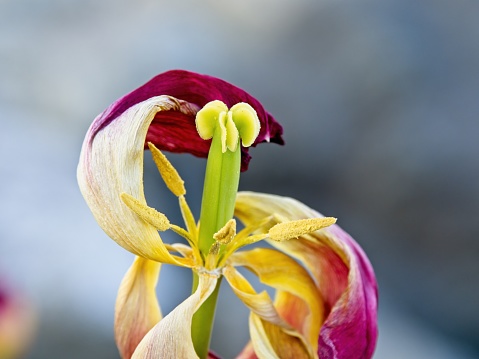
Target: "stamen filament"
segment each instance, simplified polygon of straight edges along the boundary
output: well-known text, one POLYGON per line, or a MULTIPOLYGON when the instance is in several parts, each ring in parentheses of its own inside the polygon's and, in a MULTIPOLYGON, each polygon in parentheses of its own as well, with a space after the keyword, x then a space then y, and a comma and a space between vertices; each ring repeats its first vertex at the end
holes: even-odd
POLYGON ((198 231, 196 223, 194 217, 190 208, 188 205, 184 196, 179 196, 179 205, 184 222, 187 229, 191 237, 191 239, 194 243, 195 248, 198 248, 198 231))

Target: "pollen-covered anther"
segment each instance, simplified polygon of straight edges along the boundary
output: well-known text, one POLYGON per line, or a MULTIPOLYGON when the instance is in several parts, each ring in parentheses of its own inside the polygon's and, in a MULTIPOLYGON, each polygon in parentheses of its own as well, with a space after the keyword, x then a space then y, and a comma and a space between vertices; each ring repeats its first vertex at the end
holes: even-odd
POLYGON ((235 219, 230 219, 220 230, 213 235, 213 237, 218 243, 223 244, 227 244, 231 242, 236 235, 236 223, 235 219))
POLYGON ((174 195, 178 197, 182 195, 185 195, 186 191, 184 186, 184 182, 176 170, 166 157, 160 150, 156 148, 154 144, 148 141, 148 146, 152 154, 153 159, 158 169, 163 180, 169 189, 174 195))
POLYGON ((124 192, 120 194, 121 200, 135 213, 143 220, 151 225, 160 231, 165 231, 171 228, 171 225, 168 219, 164 214, 159 212, 155 209, 146 205, 138 200, 132 196, 124 192))
POLYGON ((248 147, 252 145, 258 136, 261 127, 259 119, 256 112, 252 106, 246 103, 238 103, 229 110, 223 102, 216 100, 205 105, 196 115, 196 128, 201 138, 206 140, 212 138, 217 130, 221 137, 222 151, 224 154, 227 150, 236 151, 240 138, 244 147, 248 147))
POLYGON ((268 234, 271 239, 276 241, 280 241, 298 238, 299 237, 316 231, 329 226, 336 222, 336 218, 330 217, 324 217, 322 218, 315 218, 298 220, 281 223, 277 224, 270 229, 268 234))

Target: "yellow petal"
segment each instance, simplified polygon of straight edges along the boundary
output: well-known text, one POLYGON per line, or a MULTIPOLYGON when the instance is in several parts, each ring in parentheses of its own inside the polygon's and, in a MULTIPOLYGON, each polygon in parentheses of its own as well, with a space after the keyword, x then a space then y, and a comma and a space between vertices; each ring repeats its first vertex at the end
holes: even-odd
POLYGON ((158 303, 155 290, 160 270, 160 263, 137 257, 123 279, 118 293, 115 310, 115 338, 120 354, 123 359, 129 359, 140 342, 153 326, 159 322, 161 318, 161 312, 158 303))
POLYGON ((323 302, 321 296, 308 272, 298 263, 290 257, 276 250, 265 248, 258 248, 248 251, 236 252, 230 259, 231 265, 245 266, 256 274, 259 278, 261 282, 278 290, 275 302, 275 307, 282 317, 292 326, 306 337, 314 351, 317 352, 318 338, 321 325, 324 321, 323 302))
POLYGON ((155 227, 138 217, 120 198, 120 194, 124 192, 146 206, 143 185, 143 164, 145 139, 150 124, 157 112, 173 110, 180 111, 189 111, 184 102, 167 96, 157 96, 137 104, 131 107, 100 130, 95 128, 97 121, 90 128, 83 144, 77 172, 77 177, 81 191, 95 218, 104 231, 121 246, 135 254, 152 260, 179 265, 186 265, 182 260, 169 254, 162 241, 155 227))
POLYGON ((306 349, 307 348, 299 337, 293 336, 282 328, 267 321, 255 314, 251 312, 249 323, 251 339, 256 355, 260 358, 296 359, 309 358, 318 357, 306 349))
POLYGON ((191 336, 191 327, 193 315, 197 310, 211 294, 214 290, 217 282, 217 278, 206 274, 200 274, 198 288, 194 293, 160 321, 142 340, 135 351, 132 357, 134 359, 153 359, 162 358, 167 359, 190 358, 198 358, 194 348, 191 336))
POLYGON ((250 328, 252 341, 256 354, 262 357, 269 357, 275 353, 281 358, 293 347, 298 358, 302 358, 304 353, 308 353, 306 357, 316 357, 313 347, 309 345, 303 335, 296 330, 281 318, 269 296, 266 292, 256 293, 250 284, 236 269, 231 266, 226 266, 223 270, 223 274, 234 292, 240 299, 252 312, 250 319, 250 328), (287 351, 282 350, 283 346, 287 351))

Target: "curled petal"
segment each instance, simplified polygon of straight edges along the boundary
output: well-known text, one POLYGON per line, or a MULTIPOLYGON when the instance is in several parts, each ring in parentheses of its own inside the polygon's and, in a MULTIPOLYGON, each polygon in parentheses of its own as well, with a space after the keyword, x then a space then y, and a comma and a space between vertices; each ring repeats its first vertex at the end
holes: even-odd
POLYGON ((273 303, 266 292, 256 293, 250 284, 237 270, 230 266, 226 266, 223 270, 224 275, 234 292, 248 308, 252 311, 249 323, 250 327, 251 341, 255 352, 259 357, 300 358, 306 358, 317 357, 314 352, 312 346, 308 345, 307 341, 303 335, 281 318, 273 303))
POLYGON ((167 359, 188 358, 198 358, 193 345, 191 334, 192 317, 197 310, 211 294, 214 290, 217 282, 217 278, 212 276, 199 274, 199 286, 192 295, 179 305, 152 328, 139 344, 133 355, 132 359, 150 359, 163 358, 167 359))
POLYGON ((275 302, 275 307, 283 318, 297 330, 305 336, 313 349, 317 352, 318 340, 321 325, 324 320, 324 307, 323 302, 314 282, 305 269, 290 257, 279 251, 267 248, 257 248, 252 250, 234 253, 230 260, 231 264, 244 266, 253 271, 259 278, 261 282, 278 290, 275 302))
POLYGON ((90 128, 84 141, 77 172, 77 177, 81 191, 95 218, 104 231, 121 246, 139 256, 160 262, 180 265, 191 266, 189 262, 182 258, 175 257, 169 254, 160 237, 155 227, 134 213, 121 199, 122 193, 135 199, 142 204, 146 206, 143 187, 143 158, 145 137, 151 122, 156 114, 163 111, 176 111, 187 114, 193 113, 191 108, 188 104, 166 96, 151 98, 130 108, 98 132, 97 127, 98 117, 90 128))
MULTIPOLYGON (((282 128, 264 108, 259 101, 241 89, 229 83, 217 78, 209 76, 181 70, 173 70, 158 75, 137 89, 119 99, 108 108, 96 119, 91 131, 93 137, 99 131, 113 122, 128 109, 137 104, 155 96, 166 95, 188 102, 195 113, 187 113, 175 111, 163 112, 156 114, 148 132, 147 141, 153 143, 161 150, 166 150, 172 152, 189 153, 201 157, 207 157, 210 146, 209 141, 205 141, 200 138, 196 130, 195 119, 196 112, 210 101, 217 100, 224 102, 229 108, 240 102, 245 102, 251 105, 257 113, 261 124, 261 130, 253 145, 254 146, 262 142, 271 142, 283 144, 282 133, 282 128)), ((247 148, 242 147, 242 170, 246 170, 250 159, 247 148)))
POLYGON ((317 355, 312 355, 299 337, 293 336, 284 329, 265 320, 254 313, 250 314, 249 324, 252 344, 256 355, 260 358, 291 359, 302 359, 317 358, 317 355))
POLYGON ((153 326, 159 322, 162 317, 155 290, 158 279, 161 264, 157 262, 151 261, 140 257, 136 257, 135 261, 126 274, 122 282, 118 293, 115 310, 115 339, 121 355, 122 359, 129 359, 140 342, 153 326))
MULTIPOLYGON (((353 358, 366 359, 372 357, 377 339, 377 285, 371 264, 362 250, 354 240, 336 224, 307 235, 303 235, 294 240, 279 242, 269 241, 272 245, 297 259, 304 264, 313 277, 324 301, 324 310, 326 317, 320 332, 318 353, 321 358, 353 358)), ((319 213, 294 199, 270 195, 247 192, 239 192, 237 198, 235 215, 247 225, 274 214, 293 220, 322 217, 319 213)))

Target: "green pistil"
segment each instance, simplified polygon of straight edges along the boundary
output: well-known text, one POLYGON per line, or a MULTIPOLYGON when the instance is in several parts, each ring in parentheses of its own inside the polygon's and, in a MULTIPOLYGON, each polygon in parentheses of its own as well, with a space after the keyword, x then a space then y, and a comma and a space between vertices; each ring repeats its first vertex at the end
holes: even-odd
MULTIPOLYGON (((200 217, 198 244, 204 263, 215 241, 214 236, 227 222, 233 218, 235 202, 239 183, 241 160, 241 147, 239 143, 241 137, 243 146, 250 146, 254 141, 259 133, 260 125, 256 112, 251 106, 245 103, 236 104, 229 111, 225 104, 220 101, 212 101, 199 111, 196 118, 197 131, 202 139, 213 139, 208 156, 200 217)), ((193 343, 199 358, 207 358, 217 298, 221 281, 219 280, 216 289, 193 316, 192 333, 193 343)), ((198 276, 194 274, 193 291, 198 287, 198 276)))
POLYGON ((241 158, 240 146, 239 145, 234 152, 228 150, 222 153, 221 131, 219 125, 215 132, 208 157, 206 169, 204 186, 200 217, 199 236, 199 249, 205 259, 214 241, 213 235, 225 225, 227 221, 233 217, 236 194, 238 189, 240 172, 241 158))

